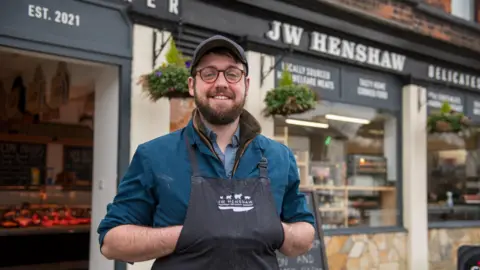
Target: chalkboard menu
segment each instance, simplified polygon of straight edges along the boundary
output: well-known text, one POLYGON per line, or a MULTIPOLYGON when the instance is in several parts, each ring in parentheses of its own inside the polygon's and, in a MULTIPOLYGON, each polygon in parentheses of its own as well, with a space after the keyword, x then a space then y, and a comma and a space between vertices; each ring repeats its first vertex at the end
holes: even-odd
POLYGON ((457 270, 480 270, 480 246, 478 245, 464 245, 460 247, 459 247, 457 251, 457 270))
POLYGON ((46 163, 46 145, 44 144, 9 142, 0 142, 0 186, 23 186, 35 184, 43 184, 44 180, 46 163), (38 174, 36 178, 32 172, 32 169, 38 169, 38 174))
MULTIPOLYGON (((315 238, 313 246, 311 250, 305 254, 297 257, 288 257, 284 255, 277 251, 277 259, 279 264, 280 270, 328 270, 328 266, 323 238, 323 233, 319 230, 317 225, 315 232, 315 238)), ((315 211, 315 204, 314 197, 312 192, 302 192, 305 194, 309 208, 315 216, 317 223, 322 221, 317 216, 317 211, 315 211)))
POLYGON ((63 157, 64 161, 64 170, 67 172, 74 172, 76 176, 76 179, 81 180, 91 181, 93 177, 93 148, 91 147, 67 146, 64 146, 64 153, 63 157))

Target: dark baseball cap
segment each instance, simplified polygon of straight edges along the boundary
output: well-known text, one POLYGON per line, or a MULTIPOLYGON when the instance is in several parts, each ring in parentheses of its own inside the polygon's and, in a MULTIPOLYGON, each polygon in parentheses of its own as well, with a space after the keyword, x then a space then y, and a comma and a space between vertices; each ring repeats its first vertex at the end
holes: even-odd
POLYGON ((245 66, 245 73, 248 74, 248 64, 246 56, 244 51, 242 47, 238 44, 233 41, 232 40, 220 35, 215 35, 201 42, 197 47, 194 52, 191 64, 191 72, 193 75, 193 72, 203 56, 209 51, 215 48, 225 48, 233 53, 233 55, 241 61, 245 66))

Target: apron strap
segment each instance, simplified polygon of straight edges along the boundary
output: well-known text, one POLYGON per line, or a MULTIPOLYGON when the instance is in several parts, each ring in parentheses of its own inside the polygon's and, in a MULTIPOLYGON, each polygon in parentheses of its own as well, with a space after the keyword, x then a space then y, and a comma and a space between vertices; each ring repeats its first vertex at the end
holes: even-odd
POLYGON ((267 159, 263 156, 263 152, 262 154, 262 158, 260 162, 258 163, 259 173, 259 177, 262 178, 268 179, 268 163, 267 159))
POLYGON ((200 171, 199 169, 197 160, 194 149, 194 146, 190 144, 188 138, 186 134, 185 135, 185 139, 186 145, 188 152, 190 161, 192 168, 192 176, 198 176, 200 175, 200 171))

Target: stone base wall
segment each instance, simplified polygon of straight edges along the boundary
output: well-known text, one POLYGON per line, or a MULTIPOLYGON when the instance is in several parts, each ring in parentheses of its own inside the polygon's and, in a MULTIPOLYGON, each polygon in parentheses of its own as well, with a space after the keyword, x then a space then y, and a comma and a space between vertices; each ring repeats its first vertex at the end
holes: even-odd
POLYGON ((329 270, 406 270, 406 248, 407 234, 403 233, 388 233, 383 234, 356 235, 342 236, 335 236, 325 237, 325 242, 329 266, 329 270))
POLYGON ((457 251, 460 246, 472 244, 476 245, 480 244, 480 228, 470 228, 466 229, 433 229, 429 230, 429 260, 430 270, 449 270, 456 269, 457 255, 457 251))

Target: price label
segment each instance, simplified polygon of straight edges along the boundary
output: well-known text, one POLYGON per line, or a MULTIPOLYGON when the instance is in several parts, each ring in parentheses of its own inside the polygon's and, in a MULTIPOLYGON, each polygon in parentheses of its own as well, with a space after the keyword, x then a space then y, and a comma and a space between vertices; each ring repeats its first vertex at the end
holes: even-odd
POLYGON ((43 20, 51 21, 55 23, 71 26, 78 27, 80 26, 80 15, 73 13, 66 12, 59 10, 51 10, 46 7, 35 5, 28 5, 28 16, 32 18, 43 20))

